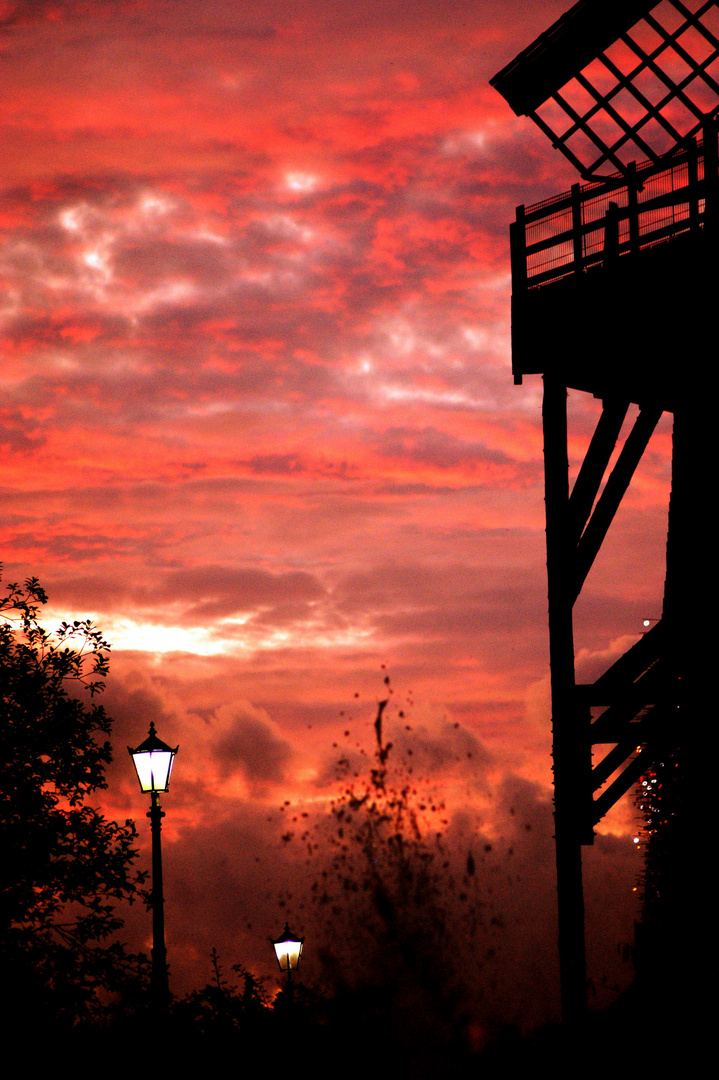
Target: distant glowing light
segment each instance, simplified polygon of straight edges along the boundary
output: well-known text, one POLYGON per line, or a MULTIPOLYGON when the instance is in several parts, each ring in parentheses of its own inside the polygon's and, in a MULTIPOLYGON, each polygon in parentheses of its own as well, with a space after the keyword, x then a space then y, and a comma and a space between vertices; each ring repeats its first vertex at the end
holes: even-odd
POLYGON ((49 614, 51 621, 89 619, 101 628, 104 634, 115 650, 139 651, 154 654, 178 652, 203 656, 232 655, 292 649, 323 648, 360 648, 364 645, 372 646, 374 639, 372 627, 328 628, 319 620, 283 627, 270 627, 253 625, 253 611, 229 617, 207 626, 190 626, 186 627, 115 617, 93 612, 71 613, 63 611, 49 614))
POLYGON ((314 242, 316 238, 316 230, 308 225, 299 223, 288 214, 279 214, 266 218, 265 227, 271 232, 293 241, 308 244, 314 242))
POLYGON ((385 384, 379 388, 380 395, 391 401, 422 401, 440 406, 479 409, 487 406, 488 401, 473 398, 463 392, 453 391, 440 391, 410 387, 394 386, 385 384))
POLYGON ((102 272, 107 273, 107 257, 102 255, 98 250, 91 250, 84 253, 83 259, 86 264, 92 268, 102 272))
POLYGON ((487 140, 487 134, 483 131, 474 131, 469 134, 469 141, 475 146, 480 149, 485 147, 487 140))
POLYGON ((183 628, 150 623, 142 624, 124 620, 115 622, 111 619, 106 633, 115 648, 155 653, 184 652, 207 656, 219 653, 224 651, 222 644, 212 640, 211 634, 203 628, 183 628))
POLYGON ((175 209, 175 203, 166 195, 154 192, 146 192, 141 198, 139 202, 139 209, 145 216, 165 214, 175 209))
POLYGON ((134 305, 135 312, 145 312, 161 306, 170 305, 181 305, 195 298, 198 292, 194 285, 188 281, 182 280, 176 280, 163 283, 153 290, 148 291, 144 295, 140 293, 134 305))
POLYGON ((189 234, 189 235, 196 240, 221 247, 226 247, 230 246, 230 240, 225 236, 217 234, 205 229, 201 229, 189 234))
POLYGON ((80 210, 76 207, 71 207, 61 212, 59 216, 60 223, 67 231, 74 232, 78 232, 81 226, 80 217, 80 210))
POLYGON ((466 131, 459 134, 446 138, 443 144, 443 151, 448 154, 475 153, 484 149, 487 143, 487 135, 485 131, 477 130, 466 131))
POLYGON ((285 183, 291 190, 299 192, 308 192, 314 190, 317 186, 318 182, 318 178, 307 172, 295 171, 285 174, 285 183))
POLYGON ((399 320, 395 320, 388 332, 388 336, 390 341, 393 346, 400 354, 405 355, 415 351, 418 341, 417 337, 410 325, 405 322, 399 320))
POLYGON ((490 337, 487 331, 481 328, 468 326, 462 329, 462 335, 470 347, 477 350, 486 348, 489 342, 490 337))

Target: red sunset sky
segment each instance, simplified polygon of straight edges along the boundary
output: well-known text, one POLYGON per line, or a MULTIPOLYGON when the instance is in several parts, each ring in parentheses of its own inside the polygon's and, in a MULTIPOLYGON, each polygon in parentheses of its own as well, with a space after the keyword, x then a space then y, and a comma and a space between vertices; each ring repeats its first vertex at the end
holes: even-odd
MULTIPOLYGON (((147 822, 124 746, 143 740, 150 720, 180 752, 165 808, 167 924, 172 986, 180 992, 209 978, 209 949, 270 974, 269 935, 282 929, 277 894, 302 885, 304 864, 280 838, 284 800, 322 814, 333 784, 334 743, 371 745, 373 711, 387 672, 412 732, 396 731, 449 802, 451 828, 468 843, 515 849, 496 873, 506 931, 504 978, 536 966, 548 1015, 554 1007, 553 857, 539 378, 514 388, 510 368, 508 227, 516 207, 564 190, 578 177, 529 121, 516 119, 487 80, 570 6, 568 1, 308 0, 31 0, 0 3, 0 195, 1 549, 6 581, 37 574, 51 596, 48 620, 91 616, 114 644, 106 707, 116 718, 116 755, 102 803, 111 816, 137 818, 146 858, 147 822)), ((660 612, 669 469, 669 425, 661 422, 577 613, 579 678, 597 674, 660 612)), ((617 809, 586 859, 591 931, 606 954, 629 935, 638 869, 630 804, 617 809)), ((588 440, 597 402, 571 398, 573 466, 588 440)), ((312 912, 291 906, 290 919, 307 937, 307 966, 311 973, 312 912)), ((136 944, 147 944, 150 917, 138 909, 128 924, 136 944)))

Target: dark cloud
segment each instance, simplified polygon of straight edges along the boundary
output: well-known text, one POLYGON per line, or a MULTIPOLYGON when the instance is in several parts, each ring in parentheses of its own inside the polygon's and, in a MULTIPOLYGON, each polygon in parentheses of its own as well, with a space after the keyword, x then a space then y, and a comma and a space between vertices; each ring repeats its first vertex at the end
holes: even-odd
POLYGON ((162 601, 191 601, 186 615, 200 620, 213 619, 262 607, 282 605, 290 601, 311 601, 319 598, 325 593, 319 582, 306 572, 297 571, 279 574, 253 569, 242 570, 215 566, 205 566, 174 571, 167 576, 160 590, 162 601))
POLYGON ((377 438, 377 446, 382 453, 392 457, 397 457, 434 465, 440 468, 450 468, 458 465, 475 466, 483 463, 500 467, 506 467, 515 463, 503 452, 480 443, 468 443, 447 432, 442 432, 430 427, 419 430, 412 428, 388 427, 377 438))
POLYGON ((39 422, 35 417, 25 416, 20 410, 3 408, 0 412, 0 446, 4 448, 6 453, 15 454, 22 454, 37 450, 39 445, 44 439, 39 422))
POLYGON ((254 717, 249 717, 239 714, 233 719, 232 724, 215 746, 215 752, 222 776, 226 776, 236 768, 241 767, 250 781, 270 781, 276 784, 285 779, 285 769, 292 756, 289 744, 270 729, 269 725, 254 717))

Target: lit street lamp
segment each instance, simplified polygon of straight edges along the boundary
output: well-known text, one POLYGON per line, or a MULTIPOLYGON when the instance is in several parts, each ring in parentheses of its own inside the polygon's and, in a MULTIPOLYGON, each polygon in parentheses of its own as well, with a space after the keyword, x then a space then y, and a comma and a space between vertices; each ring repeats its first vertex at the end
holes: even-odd
POLYGON ((305 937, 299 938, 292 934, 287 923, 278 939, 271 939, 275 950, 280 970, 287 972, 288 989, 291 984, 291 972, 298 968, 305 937))
POLYGON ((147 739, 135 749, 128 746, 128 750, 133 760, 142 792, 151 794, 151 806, 147 815, 151 822, 152 846, 152 881, 151 902, 153 914, 153 937, 151 983, 152 1008, 159 1014, 165 1014, 169 1003, 169 992, 164 927, 164 906, 161 845, 161 819, 165 816, 159 804, 159 793, 168 791, 174 757, 180 747, 172 748, 157 737, 154 725, 151 721, 147 739))

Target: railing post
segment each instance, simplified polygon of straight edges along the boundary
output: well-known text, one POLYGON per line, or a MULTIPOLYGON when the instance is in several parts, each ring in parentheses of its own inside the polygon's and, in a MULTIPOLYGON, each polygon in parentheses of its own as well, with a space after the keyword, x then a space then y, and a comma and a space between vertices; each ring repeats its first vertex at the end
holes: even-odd
POLYGON ((522 376, 514 365, 514 358, 523 354, 522 335, 527 331, 524 307, 528 283, 527 264, 527 253, 525 211, 524 204, 516 207, 516 220, 510 226, 510 250, 512 281, 511 315, 512 335, 513 374, 515 385, 522 385, 522 376))
POLYGON ((638 193, 636 167, 636 162, 630 162, 627 167, 627 191, 630 252, 635 255, 640 249, 640 238, 638 216, 639 212, 638 203, 638 193))
POLYGON ((691 140, 687 151, 688 155, 687 161, 688 175, 688 194, 690 229, 694 233, 699 225, 699 205, 700 191, 698 173, 698 147, 695 140, 691 140))
POLYGON ((525 291, 527 287, 527 280, 528 276, 527 269, 525 208, 523 204, 516 207, 516 221, 510 225, 510 252, 513 292, 525 291))
POLYGON ((719 211, 719 165, 717 151, 717 129, 716 122, 710 121, 703 126, 704 179, 705 209, 704 219, 706 228, 716 230, 719 211))
POLYGON ((608 205, 605 221, 604 254, 604 264, 605 266, 614 262, 619 258, 619 206, 615 203, 611 201, 608 205))
POLYGON ((582 212, 581 189, 578 183, 571 186, 572 233, 573 243, 574 273, 581 273, 583 269, 583 217, 582 212))

